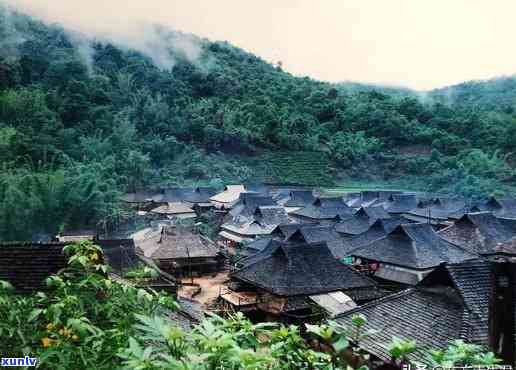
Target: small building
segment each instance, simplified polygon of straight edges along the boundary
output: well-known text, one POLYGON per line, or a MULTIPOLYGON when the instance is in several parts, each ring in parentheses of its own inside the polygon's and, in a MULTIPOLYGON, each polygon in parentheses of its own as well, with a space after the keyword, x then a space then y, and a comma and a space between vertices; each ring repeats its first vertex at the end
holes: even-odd
POLYGON ((479 257, 471 252, 440 237, 429 224, 415 223, 413 224, 404 224, 397 227, 384 237, 376 240, 362 247, 353 250, 351 254, 355 259, 355 263, 367 268, 376 278, 396 284, 415 285, 433 270, 442 263, 458 263, 479 257))
POLYGON ((460 246, 473 253, 486 255, 494 252, 503 247, 504 244, 510 244, 516 236, 516 225, 511 225, 507 222, 496 217, 490 212, 480 212, 476 213, 467 213, 452 225, 440 231, 439 235, 450 242, 460 246))
POLYGON ((285 242, 275 242, 262 252, 260 258, 256 258, 239 270, 231 275, 232 280, 239 284, 238 292, 254 296, 256 302, 253 308, 267 320, 276 320, 286 322, 305 322, 321 318, 321 310, 314 307, 314 301, 309 297, 334 292, 342 292, 348 296, 356 302, 361 302, 378 297, 378 293, 375 282, 371 279, 338 262, 324 243, 314 244, 309 244, 300 233, 296 233, 297 237, 291 238, 285 242))
POLYGON ((188 203, 177 202, 175 203, 167 203, 166 205, 162 205, 151 210, 150 213, 158 216, 170 219, 188 219, 195 218, 196 214, 195 212, 188 203))
POLYGON ((34 243, 36 242, 2 242, 0 245, 0 280, 5 280, 12 284, 15 290, 20 293, 30 293, 47 289, 45 281, 48 277, 57 273, 62 269, 67 267, 67 259, 63 251, 63 247, 67 244, 62 242, 34 243))
POLYGON ((160 232, 153 235, 137 243, 137 251, 145 257, 151 259, 158 265, 160 269, 177 277, 184 277, 204 274, 219 271, 222 266, 223 260, 219 250, 216 245, 195 231, 191 227, 179 226, 163 227, 160 232))
POLYGON ((311 205, 292 212, 290 214, 295 220, 302 223, 311 222, 336 222, 337 220, 347 218, 351 216, 355 213, 354 209, 346 205, 346 204, 341 197, 334 197, 330 198, 324 197, 318 197, 311 205))
POLYGON ((215 207, 221 209, 231 209, 233 205, 237 202, 241 193, 247 191, 243 185, 227 185, 222 192, 215 195, 210 198, 210 201, 214 203, 215 207))
MULTIPOLYGON (((242 215, 232 216, 232 220, 221 225, 222 230, 219 234, 221 238, 221 242, 224 247, 231 249, 240 246, 244 243, 252 240, 257 237, 269 235, 278 225, 285 224, 289 222, 288 216, 284 208, 279 206, 258 206, 252 215, 248 216, 243 215, 248 211, 242 210, 242 215)), ((236 252, 234 249, 232 252, 236 252)))
POLYGON ((367 231, 374 222, 379 219, 387 219, 391 217, 385 210, 382 206, 373 206, 371 207, 362 207, 352 216, 346 219, 342 220, 335 225, 335 230, 339 233, 348 236, 352 236, 361 234, 367 231))

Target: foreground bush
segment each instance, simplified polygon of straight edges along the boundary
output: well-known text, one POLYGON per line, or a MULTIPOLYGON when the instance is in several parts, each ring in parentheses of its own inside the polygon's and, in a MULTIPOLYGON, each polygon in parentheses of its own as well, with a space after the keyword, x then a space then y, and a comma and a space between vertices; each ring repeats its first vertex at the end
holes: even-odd
MULTIPOLYGON (((167 295, 123 285, 106 277, 101 250, 89 241, 65 247, 69 256, 69 267, 47 280, 49 291, 24 297, 13 294, 12 287, 8 282, 0 282, 0 353, 3 357, 36 356, 40 361, 40 369, 171 369, 194 370, 237 369, 328 369, 364 368, 370 364, 368 356, 357 347, 362 338, 370 333, 362 331, 366 318, 359 315, 353 318, 354 327, 349 329, 330 322, 325 325, 307 325, 308 341, 301 336, 298 327, 267 323, 253 324, 239 313, 225 319, 215 316, 205 319, 190 332, 185 332, 169 319, 167 313, 178 308, 177 304, 167 295)), ((479 364, 490 365, 498 362, 492 353, 483 353, 480 347, 458 341, 445 352, 432 352, 428 357, 437 364, 450 366, 454 364, 474 365, 479 364)), ((416 343, 394 340, 390 348, 394 365, 406 363, 406 356, 416 349, 416 343)))

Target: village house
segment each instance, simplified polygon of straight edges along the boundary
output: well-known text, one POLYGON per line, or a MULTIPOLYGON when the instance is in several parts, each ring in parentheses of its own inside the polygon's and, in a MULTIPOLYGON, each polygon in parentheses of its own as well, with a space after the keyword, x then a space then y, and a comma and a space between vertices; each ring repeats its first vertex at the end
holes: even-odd
POLYGON ((144 212, 156 207, 160 200, 162 195, 160 191, 154 191, 151 190, 147 191, 140 191, 126 194, 121 197, 121 201, 126 204, 138 211, 142 211, 144 212))
POLYGON ((395 214, 400 215, 408 212, 416 208, 418 204, 418 200, 416 194, 407 194, 394 194, 390 196, 388 201, 384 205, 386 211, 391 214, 395 214))
POLYGON ((176 277, 190 277, 219 271, 222 266, 223 258, 215 244, 204 237, 197 232, 191 227, 183 226, 173 226, 169 227, 163 227, 160 231, 153 234, 142 240, 137 242, 137 252, 145 257, 154 261, 160 269, 176 277))
POLYGON ((375 221, 379 219, 387 219, 391 217, 385 210, 382 206, 372 206, 368 207, 362 207, 352 216, 348 218, 342 220, 338 222, 335 226, 337 232, 346 236, 351 236, 358 235, 368 230, 375 221))
POLYGON ((238 201, 240 194, 246 191, 244 185, 226 185, 223 191, 211 197, 210 200, 215 206, 216 208, 221 209, 231 209, 234 204, 238 201))
POLYGON ((351 207, 355 208, 377 206, 382 205, 389 200, 392 195, 398 194, 402 194, 402 191, 374 190, 371 191, 364 191, 357 193, 349 193, 346 197, 346 204, 351 207))
POLYGON ((209 210, 215 206, 209 199, 216 194, 216 189, 209 187, 198 187, 193 190, 195 191, 185 195, 183 201, 188 204, 199 214, 203 213, 209 210))
POLYGON ((311 205, 292 212, 290 214, 295 221, 302 223, 311 223, 315 222, 326 223, 333 223, 341 219, 347 218, 351 216, 355 213, 355 210, 346 205, 341 197, 320 197, 315 199, 311 205))
POLYGON ((273 206, 259 206, 255 208, 253 214, 247 216, 248 209, 247 206, 241 210, 241 213, 232 217, 230 221, 221 225, 222 230, 219 234, 221 239, 220 242, 224 247, 234 253, 236 248, 253 239, 256 237, 270 235, 273 230, 279 225, 289 223, 289 218, 284 208, 279 206, 273 206))
POLYGON ((516 223, 511 224, 509 221, 497 218, 490 212, 480 212, 476 213, 467 213, 452 225, 440 231, 439 236, 474 253, 485 255, 491 254, 497 252, 504 247, 505 244, 510 243, 512 239, 516 238, 516 223))
POLYGON ((285 207, 287 213, 293 212, 310 205, 315 201, 315 197, 312 190, 291 190, 288 195, 280 204, 285 207))
POLYGON ((403 217, 415 222, 424 222, 432 224, 435 228, 439 229, 451 225, 453 221, 462 217, 467 210, 466 202, 460 199, 439 197, 434 199, 429 202, 419 202, 417 207, 403 214, 403 217))
POLYGON ((179 203, 184 201, 187 197, 193 193, 195 189, 192 187, 173 187, 169 188, 161 189, 161 194, 153 199, 155 202, 164 204, 171 203, 179 203))
POLYGON ((197 215, 192 207, 188 203, 178 202, 168 203, 165 204, 150 210, 150 214, 155 215, 162 218, 173 219, 191 219, 196 217, 197 215))
POLYGON ((251 193, 245 192, 240 194, 238 200, 229 211, 226 219, 230 220, 235 217, 239 216, 246 217, 251 217, 256 211, 258 207, 263 206, 279 206, 273 199, 271 195, 263 195, 256 193, 251 193))
MULTIPOLYGON (((246 310, 267 320, 299 323, 321 318, 321 309, 315 309, 316 301, 323 302, 329 302, 329 312, 334 308, 333 301, 341 297, 340 293, 327 299, 320 298, 322 294, 340 292, 357 303, 377 298, 379 293, 373 280, 352 270, 335 259, 325 243, 309 244, 303 236, 301 232, 297 231, 287 241, 281 242, 275 241, 242 268, 231 275, 232 282, 231 287, 221 296, 221 300, 227 305, 235 309, 240 309, 237 297, 247 297, 242 301, 246 310), (315 301, 309 298, 315 295, 315 301)), ((348 309, 354 306, 345 298, 346 303, 341 306, 348 309)))
POLYGON ((473 207, 472 211, 485 211, 492 212, 495 216, 503 218, 512 219, 516 219, 516 198, 505 198, 491 197, 486 203, 480 204, 473 207))
POLYGON ((385 236, 351 252, 357 265, 361 265, 372 273, 375 278, 393 283, 407 285, 414 285, 420 281, 437 266, 444 262, 453 263, 459 263, 479 256, 442 238, 432 229, 431 225, 423 223, 415 223, 413 224, 403 224, 397 227, 385 236))
POLYGON ((384 237, 394 230, 397 227, 403 224, 410 223, 406 220, 400 217, 393 217, 386 219, 378 219, 364 232, 360 234, 344 239, 348 249, 350 252, 358 248, 369 244, 374 241, 375 241, 384 237))

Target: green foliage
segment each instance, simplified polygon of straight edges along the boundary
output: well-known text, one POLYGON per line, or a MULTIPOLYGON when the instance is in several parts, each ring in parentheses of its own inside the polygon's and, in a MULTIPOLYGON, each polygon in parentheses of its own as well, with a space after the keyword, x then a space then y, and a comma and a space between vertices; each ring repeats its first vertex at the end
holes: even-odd
MULTIPOLYGON (((251 54, 225 43, 191 38, 200 48, 200 58, 192 62, 176 49, 170 48, 176 63, 170 70, 158 69, 146 55, 108 43, 84 40, 81 48, 90 47, 91 59, 83 60, 79 48, 62 28, 45 25, 28 17, 1 9, 0 20, 2 50, 0 64, 0 239, 21 238, 23 232, 51 234, 62 228, 100 225, 107 229, 115 226, 129 216, 113 205, 115 192, 133 191, 151 185, 185 185, 215 181, 238 182, 251 180, 280 183, 330 186, 337 175, 372 180, 409 179, 435 177, 430 183, 432 190, 457 190, 463 195, 485 196, 489 187, 504 190, 503 184, 514 184, 514 170, 507 163, 514 164, 516 115, 512 101, 514 79, 468 84, 453 88, 453 104, 449 104, 436 92, 423 101, 407 90, 351 84, 331 84, 293 76, 251 54), (414 145, 440 152, 441 158, 407 154, 402 149, 414 145), (48 206, 46 219, 41 219, 48 206)), ((165 39, 176 36, 173 32, 160 29, 165 39)))
POLYGON ((368 156, 371 156, 375 153, 380 151, 381 147, 380 139, 374 138, 367 138, 364 131, 359 131, 355 133, 348 133, 340 132, 334 135, 329 141, 328 145, 334 159, 344 167, 349 167, 356 161, 362 161, 366 160, 368 156))
POLYGON ((500 364, 501 360, 495 357, 495 355, 491 352, 485 352, 481 346, 467 343, 461 340, 456 340, 444 351, 431 351, 430 353, 433 364, 444 368, 450 368, 454 366, 492 366, 500 364))
MULTIPOLYGON (((367 319, 359 314, 352 317, 352 327, 348 328, 333 322, 322 325, 307 325, 307 334, 315 338, 309 342, 301 335, 298 327, 267 323, 254 324, 241 313, 232 314, 226 319, 212 315, 195 326, 192 331, 185 331, 169 318, 170 311, 178 308, 177 303, 168 295, 121 284, 106 277, 107 266, 103 265, 102 249, 87 241, 67 246, 65 252, 69 257, 68 268, 47 279, 48 291, 25 296, 15 295, 9 283, 0 281, 0 342, 4 356, 30 355, 38 357, 41 369, 177 369, 190 370, 243 369, 328 370, 348 368, 364 370, 369 358, 359 347, 360 341, 374 332, 363 330, 367 319)), ((435 364, 494 364, 500 362, 490 353, 486 353, 478 346, 456 341, 445 352, 432 351, 431 355, 435 364)), ((415 349, 415 343, 396 340, 391 349, 392 357, 401 359, 415 349)))

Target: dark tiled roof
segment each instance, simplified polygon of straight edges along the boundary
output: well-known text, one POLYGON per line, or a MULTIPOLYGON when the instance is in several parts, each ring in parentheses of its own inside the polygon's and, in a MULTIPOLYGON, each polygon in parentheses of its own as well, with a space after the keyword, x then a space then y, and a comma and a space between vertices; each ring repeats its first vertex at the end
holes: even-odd
POLYGON ((415 194, 393 194, 390 201, 386 203, 385 208, 388 213, 404 213, 409 211, 417 207, 417 199, 415 194))
POLYGON ((389 348, 393 336, 406 340, 414 340, 418 343, 416 351, 408 356, 409 360, 428 363, 428 351, 436 349, 445 349, 450 341, 460 338, 463 327, 462 323, 464 319, 464 306, 457 291, 450 287, 418 288, 405 290, 366 304, 356 309, 349 311, 337 318, 338 322, 350 327, 352 315, 359 313, 365 315, 367 319, 364 330, 374 330, 374 334, 367 337, 361 341, 360 347, 386 361, 390 360, 389 348))
POLYGON ((254 216, 257 221, 263 224, 270 225, 279 225, 288 223, 288 216, 284 208, 279 206, 273 205, 275 206, 259 206, 255 211, 254 216))
POLYGON ((315 198, 311 190, 294 190, 290 192, 290 197, 284 205, 286 207, 304 207, 310 205, 314 202, 315 198))
POLYGON ((266 196, 253 193, 241 193, 239 201, 235 204, 229 214, 234 217, 237 216, 243 216, 248 217, 254 214, 258 207, 263 206, 277 206, 271 196, 266 195, 266 196))
POLYGON ((376 333, 366 338, 362 343, 361 347, 385 360, 389 360, 388 346, 393 336, 407 340, 416 340, 418 347, 417 351, 409 356, 410 360, 428 362, 428 358, 422 357, 430 349, 445 349, 452 340, 459 339, 482 345, 488 345, 488 305, 492 279, 489 264, 482 260, 474 260, 459 264, 441 265, 430 274, 414 288, 390 295, 376 301, 364 305, 339 317, 337 321, 350 326, 352 314, 362 313, 367 317, 366 329, 374 329, 376 333))
POLYGON ((487 211, 492 212, 495 216, 507 218, 516 218, 516 198, 502 198, 492 197, 485 203, 476 205, 475 208, 481 211, 487 211))
POLYGON ((271 254, 282 244, 278 241, 273 239, 269 239, 267 243, 263 248, 263 249, 247 257, 242 259, 238 262, 240 266, 244 266, 252 264, 263 259, 271 256, 271 254))
POLYGON ((111 268, 117 272, 119 272, 139 265, 140 261, 136 254, 134 240, 132 239, 102 239, 96 240, 93 243, 100 246, 104 254, 105 261, 111 268))
POLYGON ((348 242, 350 247, 349 251, 366 245, 374 241, 384 237, 393 230, 400 225, 405 223, 409 223, 409 221, 399 217, 395 218, 383 219, 376 220, 364 233, 357 235, 351 238, 348 242))
POLYGON ((418 207, 411 210, 406 213, 426 218, 446 220, 449 218, 454 218, 459 217, 466 212, 466 204, 463 200, 450 198, 444 198, 440 197, 442 198, 437 198, 429 204, 422 207, 418 207))
POLYGON ((439 237, 429 224, 423 223, 419 224, 407 224, 401 225, 384 237, 373 242, 363 247, 353 250, 352 255, 370 260, 401 266, 417 269, 422 269, 435 267, 443 262, 456 263, 477 257, 477 255, 469 252, 439 237))
POLYGON ((510 221, 502 221, 489 212, 479 212, 466 214, 452 225, 438 232, 442 237, 451 242, 461 246, 474 253, 488 254, 497 252, 501 248, 509 247, 511 243, 511 239, 516 237, 516 229, 513 228, 510 221))
POLYGON ((383 207, 379 206, 372 207, 362 207, 352 216, 348 218, 343 220, 336 224, 336 230, 340 233, 353 235, 357 235, 362 233, 368 230, 371 225, 378 219, 383 218, 390 218, 389 214, 385 211, 383 207))
POLYGON ((312 205, 306 207, 295 211, 290 214, 295 216, 299 216, 316 220, 333 219, 338 216, 345 217, 351 216, 355 211, 344 203, 341 197, 337 198, 317 198, 312 205))
POLYGON ((306 295, 332 291, 375 286, 374 281, 356 272, 336 260, 325 244, 308 244, 305 240, 280 244, 267 256, 253 263, 246 266, 232 275, 236 279, 256 286, 277 295, 283 296, 306 295))
POLYGON ((271 236, 279 240, 284 240, 287 238, 300 228, 300 227, 305 224, 293 223, 291 224, 281 224, 276 227, 271 233, 271 236))
POLYGON ((63 249, 65 243, 56 242, 44 243, 34 243, 12 242, 12 243, 0 243, 0 280, 5 280, 11 283, 18 292, 30 292, 38 290, 42 290, 46 288, 45 279, 51 275, 55 274, 67 265, 67 260, 63 253, 63 249))

